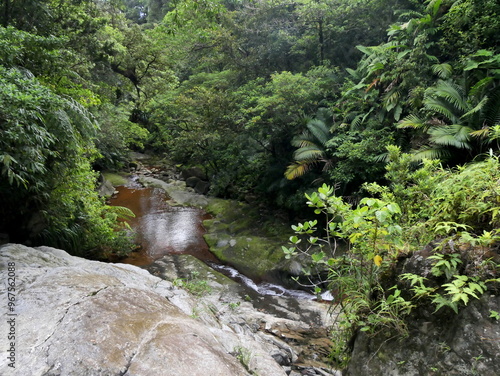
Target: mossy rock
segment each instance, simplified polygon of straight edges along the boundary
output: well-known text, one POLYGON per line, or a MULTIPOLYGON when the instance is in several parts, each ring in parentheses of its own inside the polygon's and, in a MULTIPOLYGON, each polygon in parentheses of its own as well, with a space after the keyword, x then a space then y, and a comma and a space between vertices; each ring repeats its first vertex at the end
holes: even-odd
POLYGON ((285 260, 284 255, 281 249, 281 244, 273 239, 268 239, 263 237, 242 235, 244 236, 232 236, 228 234, 207 233, 204 237, 211 250, 222 262, 230 264, 244 274, 252 278, 261 278, 267 275, 272 271, 280 268, 285 260))
POLYGON ((214 217, 203 222, 207 232, 204 237, 211 251, 223 262, 231 265, 246 275, 253 278, 261 278, 284 267, 286 261, 281 246, 287 244, 289 227, 280 223, 274 218, 262 217, 257 207, 241 202, 230 200, 211 198, 205 210, 214 217))
POLYGON ((278 238, 282 241, 286 241, 290 230, 289 226, 279 222, 273 217, 262 217, 257 207, 241 202, 233 200, 217 199, 211 198, 205 210, 215 218, 220 223, 215 231, 222 229, 222 224, 226 224, 224 230, 231 234, 238 235, 260 236, 265 237, 278 238))
POLYGON ((124 185, 127 183, 127 175, 122 173, 122 174, 111 172, 103 172, 102 174, 105 179, 110 182, 114 187, 124 185))

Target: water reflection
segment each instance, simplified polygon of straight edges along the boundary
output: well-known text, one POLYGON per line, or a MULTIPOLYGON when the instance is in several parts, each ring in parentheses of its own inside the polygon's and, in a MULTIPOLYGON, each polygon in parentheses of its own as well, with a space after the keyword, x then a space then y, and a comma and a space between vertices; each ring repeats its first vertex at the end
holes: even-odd
POLYGON ((221 264, 219 260, 211 253, 203 237, 205 230, 202 224, 203 220, 211 217, 202 210, 191 207, 172 206, 168 204, 169 197, 163 189, 143 187, 131 179, 127 185, 117 187, 118 194, 109 201, 111 205, 127 207, 135 213, 136 217, 128 221, 136 236, 135 242, 141 245, 140 250, 131 254, 119 262, 140 266, 149 266, 155 261, 168 254, 189 254, 205 262, 214 269, 256 292, 262 296, 286 296, 298 299, 315 299, 314 294, 299 290, 287 289, 277 284, 261 281, 257 282, 240 273, 231 266, 221 264))
POLYGON ((126 186, 120 186, 116 188, 119 193, 109 201, 111 205, 127 207, 135 213, 136 217, 129 220, 129 224, 136 234, 135 242, 141 245, 140 252, 134 252, 122 262, 140 266, 148 265, 165 255, 173 253, 184 254, 190 254, 204 261, 216 261, 215 256, 209 251, 208 246, 202 237, 205 232, 202 222, 207 214, 200 209, 189 207, 171 207, 167 202, 169 198, 164 190, 156 188, 142 187, 132 181, 126 186))

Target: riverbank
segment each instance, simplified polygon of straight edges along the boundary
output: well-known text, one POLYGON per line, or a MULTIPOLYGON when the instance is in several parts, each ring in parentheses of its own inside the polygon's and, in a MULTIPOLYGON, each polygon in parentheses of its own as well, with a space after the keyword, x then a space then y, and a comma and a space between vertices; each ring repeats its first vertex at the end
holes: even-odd
POLYGON ((138 180, 147 187, 154 187, 163 189, 171 199, 167 202, 171 205, 181 205, 202 208, 212 217, 203 221, 206 231, 204 237, 211 251, 221 261, 234 267, 249 277, 256 279, 274 279, 282 275, 290 275, 293 271, 280 246, 287 244, 290 229, 288 225, 275 219, 261 217, 258 208, 249 204, 232 200, 218 199, 195 193, 192 189, 186 186, 185 182, 171 179, 167 182, 156 177, 140 175, 138 180))
MULTIPOLYGON (((305 292, 288 290, 278 285, 262 282, 258 284, 232 267, 219 264, 211 267, 187 254, 170 254, 154 260, 151 264, 142 266, 152 274, 185 289, 195 296, 195 303, 191 308, 190 316, 209 325, 221 325, 237 332, 264 339, 275 346, 270 353, 275 361, 282 366, 287 375, 297 375, 307 372, 311 375, 329 375, 338 374, 328 366, 331 344, 328 333, 332 320, 327 304, 314 301, 314 296, 305 292), (244 280, 238 283, 226 277, 227 273, 244 280)), ((247 246, 242 247, 247 257, 241 257, 239 261, 250 270, 255 270, 255 237, 259 239, 266 249, 274 246, 279 255, 280 259, 284 259, 280 248, 282 241, 277 235, 255 227, 260 219, 255 211, 245 204, 227 200, 216 199, 197 194, 181 181, 171 179, 167 182, 148 174, 139 176, 137 180, 148 189, 159 189, 166 193, 165 200, 169 205, 205 209, 213 216, 203 222, 207 230, 206 239, 208 235, 217 240, 216 247, 238 249, 238 242, 246 242, 247 246)), ((261 280, 279 265, 266 260, 267 264, 259 270, 261 280)), ((275 376, 269 373, 258 374, 275 376)), ((263 256, 270 255, 268 250, 263 256)))
MULTIPOLYGON (((143 269, 132 265, 103 263, 72 256, 62 250, 46 247, 32 248, 16 244, 0 245, 0 263, 15 269, 16 280, 15 329, 21 339, 15 342, 15 368, 9 368, 6 355, 0 359, 0 371, 1 375, 38 376, 51 374, 81 376, 96 375, 117 376, 121 375, 194 376, 238 376, 263 376, 340 375, 323 362, 329 347, 326 330, 311 323, 293 319, 278 318, 254 308, 250 301, 238 299, 225 282, 218 278, 210 282, 211 289, 199 294, 180 287, 178 277, 172 281, 154 276, 143 269)), ((309 304, 309 312, 319 318, 325 317, 326 311, 309 304)), ((186 264, 198 269, 201 263, 189 256, 182 255, 186 264)), ((0 343, 2 348, 8 349, 7 336, 1 336, 0 343)), ((0 269, 0 278, 7 281, 7 268, 0 269)), ((0 291, 0 298, 7 302, 7 291, 0 291)))

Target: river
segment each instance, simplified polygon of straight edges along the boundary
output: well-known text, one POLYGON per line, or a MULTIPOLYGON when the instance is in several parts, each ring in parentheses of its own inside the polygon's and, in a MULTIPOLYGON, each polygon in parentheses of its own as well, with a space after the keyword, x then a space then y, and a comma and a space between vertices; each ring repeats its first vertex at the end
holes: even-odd
POLYGON ((118 194, 110 199, 110 205, 123 206, 132 210, 136 216, 128 221, 135 234, 135 242, 140 246, 140 250, 132 253, 120 262, 146 267, 167 254, 189 254, 204 262, 215 270, 225 275, 261 295, 288 296, 303 299, 314 299, 315 295, 301 290, 288 289, 278 284, 267 281, 255 281, 242 274, 231 266, 222 264, 210 251, 203 237, 206 232, 202 221, 211 217, 201 209, 184 206, 172 206, 168 204, 169 198, 165 191, 159 188, 143 187, 135 178, 131 178, 126 185, 117 187, 118 194))

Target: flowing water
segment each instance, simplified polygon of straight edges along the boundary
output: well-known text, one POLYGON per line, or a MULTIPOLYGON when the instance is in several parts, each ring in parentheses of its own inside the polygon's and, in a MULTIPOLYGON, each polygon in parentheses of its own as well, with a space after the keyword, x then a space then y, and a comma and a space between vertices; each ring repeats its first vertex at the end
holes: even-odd
POLYGON ((109 201, 111 205, 127 207, 135 213, 136 217, 128 221, 136 236, 135 242, 140 245, 140 250, 131 254, 120 262, 141 266, 148 266, 165 255, 172 254, 189 254, 201 260, 214 269, 261 295, 274 296, 288 296, 303 299, 314 299, 314 295, 304 291, 284 288, 278 284, 262 281, 255 281, 247 277, 232 267, 221 263, 210 251, 203 237, 205 231, 202 221, 211 217, 202 210, 197 208, 181 206, 172 206, 168 204, 169 197, 163 189, 143 187, 132 178, 127 185, 117 187, 118 194, 109 201))
POLYGON ((160 188, 143 187, 132 178, 127 185, 117 187, 118 194, 109 201, 111 205, 128 207, 137 215, 128 221, 135 234, 135 242, 141 246, 140 251, 131 253, 129 257, 120 262, 141 266, 146 266, 167 254, 190 254, 205 262, 209 261, 218 262, 217 258, 212 254, 203 238, 205 231, 201 221, 210 217, 200 209, 190 207, 172 206, 167 203, 169 196, 160 188))

